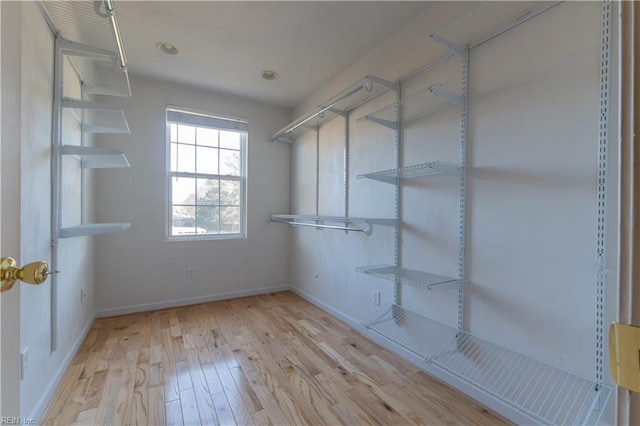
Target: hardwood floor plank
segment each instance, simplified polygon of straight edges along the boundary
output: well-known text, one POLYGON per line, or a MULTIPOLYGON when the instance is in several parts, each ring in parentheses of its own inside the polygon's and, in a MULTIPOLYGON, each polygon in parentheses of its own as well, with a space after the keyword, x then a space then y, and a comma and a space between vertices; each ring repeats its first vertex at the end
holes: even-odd
POLYGON ((181 401, 178 399, 174 399, 176 400, 169 401, 165 403, 166 423, 169 426, 183 426, 184 424, 182 413, 181 401))
POLYGON ((377 421, 358 406, 347 399, 330 407, 329 408, 335 415, 339 419, 339 423, 345 425, 380 425, 377 421))
POLYGON ((259 426, 273 426, 274 424, 268 416, 265 410, 264 409, 258 411, 251 414, 251 424, 259 426))
POLYGON ((213 395, 213 404, 215 407, 215 412, 218 418, 220 425, 225 425, 247 424, 245 423, 237 423, 232 413, 231 408, 227 400, 224 392, 220 392, 213 395))
POLYGON ((193 388, 189 388, 180 390, 180 403, 182 414, 183 421, 185 426, 197 425, 201 424, 201 421, 193 388))
POLYGON ((166 423, 165 408, 164 394, 164 390, 162 386, 154 386, 149 388, 148 394, 149 396, 149 401, 148 426, 154 426, 163 425, 166 423))
POLYGON ((235 368, 229 369, 230 374, 233 379, 244 404, 250 414, 263 409, 259 399, 255 393, 241 366, 235 368))
POLYGON ((215 416, 215 412, 210 391, 208 387, 206 379, 198 358, 197 351, 194 349, 189 349, 186 351, 188 367, 199 413, 202 424, 217 424, 217 420, 215 416))
POLYGON ((83 426, 94 425, 95 423, 95 417, 97 412, 97 408, 93 408, 93 409, 86 410, 79 413, 78 417, 74 425, 83 426))
POLYGON ((102 397, 98 406, 95 419, 97 424, 102 425, 112 425, 114 416, 120 383, 124 381, 126 376, 126 372, 128 369, 124 363, 120 362, 111 366, 107 375, 105 386, 102 392, 102 397))
POLYGON ((284 292, 96 320, 62 380, 43 419, 43 424, 162 425, 236 424, 241 425, 322 425, 326 424, 371 425, 421 424, 438 425, 509 424, 483 407, 354 331, 338 320, 290 292, 284 292))

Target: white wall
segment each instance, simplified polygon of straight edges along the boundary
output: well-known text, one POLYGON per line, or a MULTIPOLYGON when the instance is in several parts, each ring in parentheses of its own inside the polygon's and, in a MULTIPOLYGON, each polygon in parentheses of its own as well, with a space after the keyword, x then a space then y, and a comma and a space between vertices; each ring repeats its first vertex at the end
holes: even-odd
POLYGON ((287 234, 283 228, 269 223, 270 214, 286 211, 289 207, 289 159, 287 147, 268 144, 269 136, 288 121, 289 111, 241 98, 136 75, 130 77, 133 97, 129 99, 103 98, 105 102, 122 105, 131 129, 129 135, 100 135, 96 141, 97 145, 122 149, 133 166, 129 169, 96 171, 96 216, 100 222, 132 222, 131 228, 123 232, 96 237, 96 264, 97 300, 99 315, 105 315, 196 302, 234 295, 248 294, 288 285, 287 234), (166 168, 165 109, 168 104, 192 108, 218 114, 248 118, 248 214, 246 239, 172 242, 165 241, 166 199, 166 168), (186 280, 187 267, 195 267, 197 278, 186 280))
MULTIPOLYGON (((595 252, 600 20, 600 3, 564 3, 472 51, 470 63, 469 170, 468 201, 466 326, 472 333, 550 364, 591 379, 595 375, 595 252)), ((308 229, 291 230, 291 283, 298 289, 348 317, 361 321, 371 319, 376 307, 371 304, 371 289, 382 289, 383 304, 392 302, 392 283, 355 273, 356 266, 393 263, 393 232, 376 226, 372 236, 308 229)), ((407 183, 402 190, 402 266, 457 277, 458 179, 440 175, 407 183)), ((304 112, 367 72, 392 81, 443 53, 428 45, 427 35, 437 31, 463 4, 439 4, 416 18, 412 23, 308 98, 296 111, 304 112)), ((394 99, 389 95, 351 113, 350 216, 393 217, 393 187, 384 183, 354 179, 359 174, 393 168, 393 131, 354 120, 394 99)), ((404 166, 436 160, 458 161, 460 113, 451 108, 410 123, 404 130, 404 166)), ((320 129, 320 214, 340 214, 342 202, 341 170, 331 159, 342 159, 342 142, 337 140, 343 121, 340 117, 320 129)), ((312 213, 315 209, 315 136, 307 134, 293 145, 294 213, 312 213)), ((447 287, 430 292, 404 287, 402 301, 408 308, 455 327, 456 320, 457 290, 447 287)), ((459 67, 452 62, 406 85, 408 93, 432 83, 440 82, 459 91, 459 67)), ((615 209, 615 195, 608 200, 615 209)), ((611 260, 615 262, 615 250, 610 251, 611 260)))
MULTIPOLYGON (((36 418, 40 416, 79 344, 93 316, 94 308, 92 298, 87 299, 82 305, 80 298, 80 288, 92 294, 93 255, 90 238, 61 239, 58 246, 59 256, 56 294, 52 292, 51 279, 38 286, 21 284, 21 351, 27 349, 28 357, 27 366, 20 388, 21 415, 36 418), (57 318, 57 349, 52 353, 51 315, 57 318)), ((50 171, 52 130, 53 68, 54 39, 35 2, 25 2, 22 7, 22 24, 22 139, 21 222, 20 226, 21 242, 21 264, 39 260, 51 261, 51 201, 50 171)), ((63 196, 62 200, 63 226, 80 224, 80 169, 77 159, 65 158, 63 164, 63 196)), ((63 120, 64 144, 80 144, 79 123, 67 113, 63 120)), ((65 95, 79 97, 79 83, 70 68, 65 68, 65 95)))

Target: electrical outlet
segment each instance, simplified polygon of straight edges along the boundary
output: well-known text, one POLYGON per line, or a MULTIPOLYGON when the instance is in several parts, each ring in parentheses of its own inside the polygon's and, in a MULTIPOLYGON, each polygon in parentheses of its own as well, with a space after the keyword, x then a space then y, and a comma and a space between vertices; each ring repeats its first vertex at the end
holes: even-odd
POLYGON ((380 290, 373 290, 372 297, 372 303, 377 306, 380 306, 380 302, 381 292, 380 290))
POLYGON ((187 278, 190 279, 195 279, 196 277, 196 271, 194 267, 191 267, 187 268, 187 278))
POLYGON ((20 368, 20 376, 22 380, 25 376, 28 369, 29 364, 28 363, 28 347, 25 347, 23 351, 21 352, 20 357, 20 363, 21 361, 20 368))

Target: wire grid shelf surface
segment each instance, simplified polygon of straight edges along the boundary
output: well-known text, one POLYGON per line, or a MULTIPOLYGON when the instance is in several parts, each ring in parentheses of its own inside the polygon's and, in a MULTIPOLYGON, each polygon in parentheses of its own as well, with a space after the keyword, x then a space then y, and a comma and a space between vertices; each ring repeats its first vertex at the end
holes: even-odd
POLYGON ((434 87, 430 86, 407 96, 403 99, 386 106, 357 119, 358 122, 376 119, 397 124, 399 115, 402 122, 407 122, 430 114, 453 105, 443 98, 436 95, 432 92, 434 87))
POLYGON ((93 224, 87 224, 63 228, 60 231, 60 238, 72 238, 116 232, 128 229, 132 225, 129 223, 97 223, 93 224))
POLYGON ((446 284, 452 284, 456 285, 460 284, 460 280, 455 278, 449 277, 416 270, 389 265, 379 265, 373 266, 358 267, 356 271, 388 280, 394 281, 398 280, 405 284, 424 289, 430 290, 434 287, 446 284))
POLYGON ((274 134, 271 139, 273 141, 283 138, 293 140, 329 121, 337 117, 339 112, 348 112, 353 110, 373 99, 391 90, 388 84, 393 83, 382 84, 380 79, 372 76, 365 76, 322 103, 315 110, 303 115, 287 125, 274 134))
POLYGON ((113 60, 98 60, 80 56, 68 56, 69 60, 86 86, 86 91, 90 93, 123 96, 131 96, 130 87, 127 72, 121 69, 117 61, 117 45, 113 29, 103 1, 75 1, 71 2, 59 1, 44 1, 39 4, 44 9, 55 29, 63 39, 78 43, 113 52, 113 60))
POLYGON ((130 87, 127 72, 121 69, 117 61, 97 60, 79 56, 67 56, 83 83, 83 87, 86 93, 117 96, 131 96, 130 87))
POLYGON ((419 164, 408 166, 398 169, 393 169, 370 173, 357 176, 357 179, 367 178, 387 183, 396 184, 398 179, 409 179, 444 173, 459 176, 461 175, 461 169, 459 165, 454 163, 439 161, 434 161, 432 162, 419 164))
POLYGON ((541 362, 415 313, 396 305, 392 305, 372 321, 364 325, 371 331, 400 346, 484 393, 526 414, 544 424, 597 424, 612 390, 607 386, 598 386, 595 382, 541 362))
POLYGON ((131 133, 124 114, 123 110, 106 105, 97 104, 91 102, 71 100, 64 100, 62 105, 65 109, 69 109, 76 118, 82 125, 83 131, 90 133, 131 133))
POLYGON ((439 354, 456 336, 457 330, 409 311, 397 305, 392 305, 376 318, 365 326, 370 330, 420 357, 428 359, 439 354))
POLYGON ((82 168, 128 168, 130 165, 123 152, 117 149, 109 148, 102 148, 85 146, 63 145, 62 150, 62 155, 70 155, 75 156, 82 160, 82 168))
POLYGON ((456 331, 459 333, 439 355, 430 359, 431 363, 487 394, 521 411, 545 424, 583 424, 587 422, 597 422, 610 394, 611 389, 563 370, 546 364, 484 340, 463 331, 456 331))

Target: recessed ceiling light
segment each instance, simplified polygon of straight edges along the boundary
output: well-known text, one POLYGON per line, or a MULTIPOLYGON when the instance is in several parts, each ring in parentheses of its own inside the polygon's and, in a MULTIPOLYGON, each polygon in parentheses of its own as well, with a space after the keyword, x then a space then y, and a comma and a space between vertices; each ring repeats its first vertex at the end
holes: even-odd
POLYGON ((266 80, 275 80, 279 78, 279 76, 277 72, 270 70, 266 70, 262 72, 262 78, 266 80))
POLYGON ((166 42, 159 42, 157 43, 156 44, 156 48, 165 54, 174 55, 178 54, 178 50, 173 44, 166 42))

